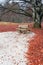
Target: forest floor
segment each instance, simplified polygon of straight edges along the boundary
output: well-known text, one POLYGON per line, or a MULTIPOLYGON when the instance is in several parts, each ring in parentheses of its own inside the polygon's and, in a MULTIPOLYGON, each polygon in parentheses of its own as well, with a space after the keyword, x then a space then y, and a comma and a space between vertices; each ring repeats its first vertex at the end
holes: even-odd
MULTIPOLYGON (((43 22, 42 24, 42 28, 41 29, 33 28, 33 23, 29 23, 29 30, 34 33, 35 33, 35 34, 34 38, 30 41, 27 42, 30 44, 27 52, 26 55, 27 60, 29 60, 29 63, 26 65, 43 65, 43 22)), ((0 23, 0 32, 5 32, 12 31, 16 31, 16 29, 18 26, 18 24, 13 23, 15 24, 11 23, 2 23, 4 22, 0 23)))

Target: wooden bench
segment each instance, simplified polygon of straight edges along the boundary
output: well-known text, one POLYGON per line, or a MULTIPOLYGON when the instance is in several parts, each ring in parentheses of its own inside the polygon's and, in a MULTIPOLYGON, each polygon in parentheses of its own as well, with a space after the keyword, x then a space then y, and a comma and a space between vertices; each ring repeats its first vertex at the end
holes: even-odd
POLYGON ((27 32, 29 28, 29 26, 24 24, 25 25, 19 25, 17 29, 20 33, 27 33, 27 32))

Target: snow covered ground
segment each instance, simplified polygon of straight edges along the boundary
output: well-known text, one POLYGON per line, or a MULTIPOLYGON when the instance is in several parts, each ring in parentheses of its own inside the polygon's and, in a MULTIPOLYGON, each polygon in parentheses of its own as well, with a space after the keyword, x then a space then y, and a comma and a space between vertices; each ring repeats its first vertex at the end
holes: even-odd
POLYGON ((10 32, 0 32, 0 65, 26 65, 27 63, 27 59, 25 57, 25 53, 27 52, 28 48, 29 47, 27 47, 29 43, 27 41, 32 39, 32 38, 35 34, 32 32, 28 34, 21 34, 18 32, 17 31, 13 32, 12 31, 10 32))

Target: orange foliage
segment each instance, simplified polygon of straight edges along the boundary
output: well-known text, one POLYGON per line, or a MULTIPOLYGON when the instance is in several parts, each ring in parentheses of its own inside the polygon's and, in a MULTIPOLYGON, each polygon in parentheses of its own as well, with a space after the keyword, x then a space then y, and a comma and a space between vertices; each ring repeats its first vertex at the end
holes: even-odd
POLYGON ((36 33, 36 35, 33 40, 30 41, 30 45, 27 53, 27 59, 31 62, 27 64, 32 65, 43 65, 43 29, 32 29, 30 30, 36 33))
POLYGON ((15 31, 18 26, 17 24, 13 24, 3 25, 1 23, 0 28, 0 32, 12 31, 15 31))

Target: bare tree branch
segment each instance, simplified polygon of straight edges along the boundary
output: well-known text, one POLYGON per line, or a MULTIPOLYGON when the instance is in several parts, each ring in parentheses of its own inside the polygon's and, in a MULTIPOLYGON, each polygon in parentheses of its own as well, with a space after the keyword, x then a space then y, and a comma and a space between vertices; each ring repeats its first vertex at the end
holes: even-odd
POLYGON ((0 6, 6 10, 8 11, 2 13, 3 16, 6 12, 7 13, 11 11, 15 13, 20 14, 27 16, 32 17, 32 13, 31 15, 29 11, 29 13, 22 9, 12 8, 8 8, 1 5, 0 6))

